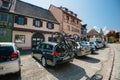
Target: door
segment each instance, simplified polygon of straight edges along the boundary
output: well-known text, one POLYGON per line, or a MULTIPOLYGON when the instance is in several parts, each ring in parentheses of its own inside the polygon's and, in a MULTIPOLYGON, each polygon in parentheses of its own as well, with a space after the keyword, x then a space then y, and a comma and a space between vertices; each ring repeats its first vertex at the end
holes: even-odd
POLYGON ((32 49, 35 49, 37 45, 44 41, 45 41, 44 35, 40 33, 35 33, 34 35, 33 33, 32 40, 32 49))

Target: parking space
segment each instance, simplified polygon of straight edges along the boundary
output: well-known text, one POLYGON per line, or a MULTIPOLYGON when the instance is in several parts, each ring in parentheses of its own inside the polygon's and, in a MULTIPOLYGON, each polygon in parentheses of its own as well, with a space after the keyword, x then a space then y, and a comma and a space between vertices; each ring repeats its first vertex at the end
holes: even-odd
POLYGON ((22 62, 21 69, 22 67, 21 74, 21 78, 19 77, 14 76, 10 75, 9 78, 9 80, 84 80, 89 79, 97 72, 101 70, 102 66, 102 64, 101 63, 107 60, 109 55, 108 56, 109 50, 109 48, 106 48, 102 49, 98 51, 97 51, 93 54, 87 56, 81 57, 78 58, 73 60, 73 62, 63 64, 55 66, 55 67, 48 66, 45 68, 42 66, 40 62, 31 57, 31 55, 28 55, 24 57, 22 57, 22 62))

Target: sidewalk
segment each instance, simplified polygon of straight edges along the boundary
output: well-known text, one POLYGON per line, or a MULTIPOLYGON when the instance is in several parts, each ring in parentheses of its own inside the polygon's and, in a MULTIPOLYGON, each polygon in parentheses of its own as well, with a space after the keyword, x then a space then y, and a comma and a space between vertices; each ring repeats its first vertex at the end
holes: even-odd
POLYGON ((114 58, 114 51, 111 47, 112 46, 109 46, 110 48, 108 54, 108 59, 107 60, 102 62, 101 64, 102 64, 101 70, 96 73, 96 76, 98 74, 102 75, 103 79, 101 80, 110 80, 112 68, 113 68, 114 58))

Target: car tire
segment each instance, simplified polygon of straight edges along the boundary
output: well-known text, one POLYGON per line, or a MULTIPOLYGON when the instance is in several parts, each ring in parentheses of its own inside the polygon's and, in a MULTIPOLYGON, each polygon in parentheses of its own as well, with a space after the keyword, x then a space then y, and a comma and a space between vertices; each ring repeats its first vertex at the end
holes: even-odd
POLYGON ((94 50, 91 50, 91 54, 94 54, 94 50))
POLYGON ((41 59, 41 63, 43 67, 46 67, 47 65, 46 58, 43 56, 41 59))

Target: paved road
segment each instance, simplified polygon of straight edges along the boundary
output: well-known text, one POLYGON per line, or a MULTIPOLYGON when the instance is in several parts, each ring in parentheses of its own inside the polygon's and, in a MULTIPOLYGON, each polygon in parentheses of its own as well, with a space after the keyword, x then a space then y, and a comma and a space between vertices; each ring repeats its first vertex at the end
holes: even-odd
POLYGON ((111 80, 120 80, 120 44, 113 44, 111 45, 110 45, 114 50, 115 55, 114 64, 112 75, 111 80))
POLYGON ((57 65, 56 67, 52 67, 48 66, 47 68, 42 67, 40 63, 40 62, 37 61, 30 56, 31 55, 22 58, 22 66, 21 79, 19 78, 21 77, 12 76, 11 74, 9 77, 8 75, 6 80, 88 80, 96 73, 100 73, 98 72, 102 71, 103 66, 103 62, 104 64, 109 59, 111 55, 109 54, 110 50, 110 48, 105 48, 103 49, 102 49, 98 51, 97 50, 95 54, 94 54, 83 57, 77 58, 79 59, 74 59, 74 61, 68 64, 57 65))

